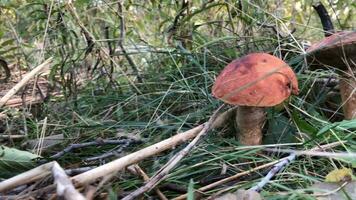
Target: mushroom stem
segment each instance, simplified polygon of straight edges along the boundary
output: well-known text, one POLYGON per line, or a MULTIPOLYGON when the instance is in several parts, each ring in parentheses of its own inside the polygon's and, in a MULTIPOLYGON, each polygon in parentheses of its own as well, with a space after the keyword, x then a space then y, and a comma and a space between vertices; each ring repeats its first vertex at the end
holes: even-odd
POLYGON ((239 133, 237 134, 237 138, 238 136, 240 142, 244 145, 258 145, 262 144, 262 128, 264 124, 266 118, 266 114, 263 107, 238 106, 236 117, 236 122, 239 129, 239 133))
POLYGON ((343 76, 340 80, 339 85, 340 83, 340 92, 343 105, 343 110, 345 118, 346 119, 350 120, 351 119, 356 119, 356 94, 354 90, 356 87, 356 81, 354 77, 349 77, 343 76))

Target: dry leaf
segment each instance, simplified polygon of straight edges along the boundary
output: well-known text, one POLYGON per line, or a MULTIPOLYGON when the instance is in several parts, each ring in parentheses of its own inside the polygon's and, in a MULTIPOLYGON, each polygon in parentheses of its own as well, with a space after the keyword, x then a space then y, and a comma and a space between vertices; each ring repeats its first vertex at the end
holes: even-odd
POLYGON ((356 181, 355 181, 347 183, 344 187, 341 187, 343 183, 317 183, 309 188, 313 190, 317 200, 341 200, 356 199, 356 181))
POLYGON ((351 180, 353 175, 352 174, 352 169, 347 168, 343 168, 341 169, 336 169, 330 172, 329 173, 325 178, 325 182, 340 182, 349 181, 351 180))

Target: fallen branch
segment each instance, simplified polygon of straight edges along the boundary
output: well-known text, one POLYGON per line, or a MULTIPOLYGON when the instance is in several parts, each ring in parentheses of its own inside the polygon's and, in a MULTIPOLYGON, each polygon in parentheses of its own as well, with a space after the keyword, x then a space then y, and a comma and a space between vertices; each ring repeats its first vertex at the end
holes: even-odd
POLYGON ((265 185, 270 181, 273 176, 274 176, 285 167, 289 164, 296 158, 296 154, 295 153, 291 153, 288 157, 282 158, 284 159, 273 166, 273 167, 263 179, 255 186, 249 189, 250 190, 258 192, 260 192, 265 185))
POLYGON ((3 96, 0 100, 0 108, 4 106, 8 100, 20 90, 28 81, 39 73, 46 67, 49 65, 52 60, 52 58, 49 58, 41 64, 36 67, 31 71, 24 76, 22 80, 18 83, 3 96))
MULTIPOLYGON (((128 167, 128 171, 129 169, 133 174, 138 175, 140 175, 143 179, 144 181, 148 181, 150 178, 141 168, 139 165, 135 164, 133 165, 128 167)), ((156 188, 154 189, 159 198, 159 199, 164 200, 168 200, 167 196, 166 198, 165 195, 159 190, 161 189, 156 188)))
POLYGON ((220 110, 224 105, 223 105, 216 110, 207 123, 205 123, 203 128, 195 138, 183 149, 171 159, 152 177, 151 178, 146 184, 130 194, 123 198, 122 200, 130 200, 135 199, 142 194, 152 189, 153 188, 167 177, 168 173, 184 158, 193 148, 195 146, 200 142, 201 138, 203 138, 208 132, 211 129, 214 122, 217 117, 220 110))
POLYGON ((120 144, 119 148, 112 151, 107 152, 101 155, 91 157, 84 159, 85 162, 89 162, 98 160, 102 160, 113 156, 118 155, 121 153, 128 147, 132 144, 138 143, 142 141, 138 141, 131 139, 127 139, 122 141, 124 142, 120 144))
POLYGON ((92 182, 99 178, 109 174, 118 172, 118 171, 123 169, 128 166, 136 163, 144 159, 162 152, 166 150, 170 149, 193 138, 203 129, 204 125, 201 125, 182 133, 176 135, 172 137, 162 141, 130 154, 115 160, 106 164, 84 173, 78 175, 73 177, 72 179, 76 184, 80 185, 84 185, 92 182))
POLYGON ((20 98, 11 99, 6 102, 4 106, 9 107, 18 107, 22 105, 24 104, 22 103, 28 104, 32 104, 30 105, 37 104, 38 104, 44 101, 43 100, 40 96, 36 96, 34 97, 27 97, 23 99, 24 98, 18 97, 20 98))
POLYGON ((98 140, 84 143, 72 144, 67 147, 61 151, 50 157, 50 158, 55 159, 57 159, 61 157, 67 153, 72 151, 76 149, 92 146, 96 146, 111 145, 117 145, 126 144, 129 140, 131 144, 134 141, 131 139, 126 139, 114 140, 110 140, 96 139, 98 140))
POLYGON ((9 179, 0 182, 0 192, 3 192, 18 186, 21 185, 29 183, 34 181, 39 180, 51 174, 51 170, 55 162, 56 161, 54 161, 42 165, 21 174, 15 176, 9 179))
MULTIPOLYGON (((249 189, 257 192, 260 192, 265 185, 268 184, 272 177, 274 176, 289 164, 294 160, 296 159, 297 155, 302 155, 297 153, 298 151, 291 150, 290 155, 282 159, 282 161, 281 161, 273 166, 273 167, 263 179, 255 186, 249 189)), ((343 143, 345 141, 339 141, 337 142, 336 142, 328 144, 322 146, 318 146, 313 148, 309 151, 307 152, 316 152, 322 150, 324 150, 330 148, 335 147, 343 143)), ((283 151, 281 150, 277 151, 279 152, 283 151)))
POLYGON ((53 166, 52 167, 52 173, 56 184, 57 190, 57 195, 60 197, 64 197, 64 199, 69 200, 85 200, 86 198, 80 193, 76 190, 71 181, 64 171, 57 162, 54 162, 53 166))

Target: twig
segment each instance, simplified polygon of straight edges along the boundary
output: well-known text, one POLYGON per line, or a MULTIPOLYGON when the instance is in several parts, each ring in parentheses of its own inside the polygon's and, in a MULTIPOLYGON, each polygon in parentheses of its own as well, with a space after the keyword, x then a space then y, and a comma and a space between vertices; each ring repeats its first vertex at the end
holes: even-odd
POLYGON ((329 15, 324 6, 321 2, 319 2, 314 5, 313 6, 313 7, 317 12, 321 21, 323 28, 325 37, 332 35, 335 31, 334 32, 334 27, 329 15))
POLYGON ((5 60, 0 58, 0 68, 2 68, 5 73, 5 77, 2 79, 0 79, 0 83, 6 83, 11 76, 11 72, 6 61, 5 60))
MULTIPOLYGON (((134 164, 134 165, 128 167, 128 169, 132 171, 134 173, 140 175, 143 179, 144 181, 148 181, 150 178, 140 167, 138 164, 134 164)), ((166 198, 165 195, 159 190, 161 189, 156 188, 154 189, 156 193, 161 200, 168 200, 167 196, 166 198)))
POLYGON ((32 104, 30 105, 38 104, 44 101, 43 100, 40 96, 39 96, 37 95, 33 97, 25 97, 24 99, 20 97, 19 98, 11 99, 6 102, 4 106, 9 107, 18 107, 24 104, 32 104))
POLYGON ((88 30, 81 21, 77 13, 76 12, 74 7, 72 3, 72 0, 68 0, 66 4, 67 9, 75 19, 82 31, 85 37, 87 43, 87 47, 86 54, 90 53, 91 52, 93 48, 95 43, 95 39, 94 37, 88 30))
POLYGON ((189 153, 193 148, 195 146, 200 142, 201 138, 205 136, 212 127, 212 125, 217 117, 220 110, 224 105, 218 108, 213 114, 210 118, 208 122, 203 125, 204 126, 203 128, 197 136, 183 149, 174 156, 152 177, 151 178, 146 184, 130 194, 123 198, 122 200, 129 200, 134 199, 141 195, 142 194, 153 188, 167 177, 168 173, 179 163, 181 159, 189 153))
POLYGON ((52 58, 49 58, 41 64, 36 67, 30 72, 25 75, 22 80, 18 83, 10 90, 0 99, 0 108, 4 106, 8 100, 20 90, 28 81, 39 73, 46 67, 49 65, 52 60, 52 58))
POLYGON ((86 158, 84 161, 88 162, 98 160, 102 160, 109 157, 114 156, 119 154, 131 144, 138 142, 141 142, 131 139, 127 139, 122 142, 124 143, 121 143, 118 149, 113 151, 108 152, 98 156, 94 156, 89 158, 86 158))
MULTIPOLYGON (((276 175, 279 172, 285 167, 292 162, 299 154, 298 155, 297 151, 292 151, 288 157, 283 158, 283 160, 276 164, 274 166, 264 178, 255 186, 249 189, 258 192, 260 192, 265 185, 268 184, 272 177, 276 175)), ((327 144, 322 146, 318 146, 313 148, 309 151, 307 152, 314 152, 325 149, 334 147, 339 145, 343 143, 344 142, 333 142, 335 143, 327 144)), ((281 152, 279 149, 278 152, 281 152)))
POLYGON ((13 188, 19 185, 21 185, 29 183, 43 178, 51 174, 51 168, 52 168, 55 161, 49 163, 47 163, 23 173, 15 176, 9 179, 0 182, 0 192, 4 192, 5 191, 13 188))
POLYGON ((78 184, 83 185, 95 181, 96 179, 112 173, 118 172, 118 171, 123 169, 128 166, 136 163, 144 159, 157 154, 163 151, 170 149, 195 137, 203 129, 204 125, 200 125, 183 133, 178 134, 172 137, 162 141, 130 154, 115 160, 106 164, 84 173, 78 175, 73 177, 72 180, 78 184))
POLYGON ((97 166, 91 166, 89 167, 83 167, 70 169, 66 169, 65 172, 68 176, 71 176, 86 172, 87 171, 94 169, 97 166))
POLYGON ((356 157, 356 153, 342 153, 326 152, 308 151, 299 151, 283 149, 278 149, 280 150, 274 149, 266 149, 266 151, 274 152, 287 153, 294 153, 297 155, 315 156, 320 157, 325 157, 340 158, 351 159, 355 159, 356 157))
POLYGON ((346 183, 345 181, 342 185, 335 189, 328 192, 322 193, 320 193, 312 194, 312 196, 317 197, 323 197, 331 195, 339 191, 344 188, 347 184, 348 184, 350 183, 346 181, 346 183))
MULTIPOLYGON (((76 184, 83 185, 95 181, 97 178, 112 174, 128 166, 138 162, 146 158, 157 154, 161 152, 176 146, 194 137, 203 129, 203 125, 201 125, 182 133, 178 134, 172 137, 147 147, 143 149, 118 159, 96 168, 73 177, 72 179, 76 184)), ((39 180, 49 175, 54 162, 47 163, 23 173, 9 179, 0 182, 0 193, 13 188, 19 185, 26 184, 34 181, 39 180)))
POLYGON ((75 149, 82 148, 90 146, 95 146, 112 145, 118 145, 127 143, 128 140, 132 141, 132 139, 128 139, 112 140, 106 140, 98 139, 95 141, 89 142, 76 144, 72 144, 67 147, 61 151, 50 157, 50 158, 55 159, 57 159, 61 157, 65 154, 74 150, 75 149))
POLYGON ((118 42, 118 46, 119 46, 124 55, 131 67, 137 78, 137 81, 140 83, 144 82, 143 81, 141 76, 140 76, 138 68, 133 60, 128 54, 125 49, 123 45, 123 43, 125 36, 125 21, 123 13, 123 6, 121 1, 119 1, 118 4, 118 10, 120 26, 120 38, 118 42))
POLYGON ((288 157, 286 157, 281 161, 273 166, 273 167, 265 177, 255 186, 249 189, 258 192, 262 190, 262 189, 271 179, 274 176, 286 166, 290 163, 296 158, 296 154, 295 153, 291 153, 288 157))
POLYGON ((52 173, 56 184, 57 190, 57 195, 61 197, 64 197, 64 199, 69 200, 86 200, 86 198, 76 190, 71 181, 68 177, 65 172, 60 166, 57 162, 54 162, 52 169, 52 173))
MULTIPOLYGON (((240 177, 251 173, 258 170, 272 166, 279 162, 284 160, 286 158, 282 158, 282 159, 256 167, 247 171, 241 172, 229 177, 218 181, 200 188, 196 190, 197 193, 201 193, 208 190, 216 187, 225 183, 235 180, 240 177)), ((324 150, 326 149, 335 147, 342 144, 345 141, 338 141, 340 142, 336 142, 320 146, 310 149, 314 151, 320 150, 324 150)), ((181 195, 173 199, 174 200, 180 200, 185 199, 187 198, 187 194, 183 194, 185 195, 181 195)))
MULTIPOLYGON (((260 166, 259 166, 243 172, 238 173, 234 175, 218 181, 205 186, 200 188, 196 190, 196 193, 201 193, 208 190, 216 187, 225 183, 227 183, 237 179, 238 178, 249 174, 258 170, 266 168, 271 166, 279 162, 281 160, 277 160, 260 166)), ((180 200, 185 199, 187 198, 187 194, 183 194, 185 195, 181 195, 173 199, 174 200, 180 200)))

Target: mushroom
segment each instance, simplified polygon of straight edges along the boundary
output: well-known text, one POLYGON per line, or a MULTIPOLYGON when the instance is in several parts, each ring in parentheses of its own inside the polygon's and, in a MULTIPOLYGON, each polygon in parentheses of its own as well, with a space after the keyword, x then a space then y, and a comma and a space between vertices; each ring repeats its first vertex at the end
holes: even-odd
POLYGON ((212 89, 213 96, 231 105, 238 105, 236 113, 236 122, 240 132, 237 136, 241 144, 248 145, 258 145, 262 143, 262 128, 266 118, 265 107, 271 107, 281 103, 292 94, 298 94, 298 85, 296 76, 292 69, 282 60, 274 56, 264 53, 252 53, 233 61, 226 66, 216 79, 212 89))
POLYGON ((313 68, 321 68, 327 66, 331 66, 336 68, 338 72, 341 77, 339 83, 341 97, 343 104, 343 108, 345 119, 356 119, 356 95, 354 91, 356 87, 356 79, 354 75, 356 71, 356 31, 342 31, 325 38, 319 42, 313 45, 306 50, 307 53, 306 56, 308 64, 313 68))

